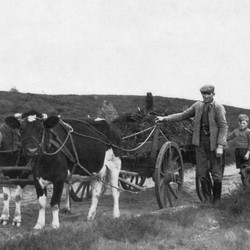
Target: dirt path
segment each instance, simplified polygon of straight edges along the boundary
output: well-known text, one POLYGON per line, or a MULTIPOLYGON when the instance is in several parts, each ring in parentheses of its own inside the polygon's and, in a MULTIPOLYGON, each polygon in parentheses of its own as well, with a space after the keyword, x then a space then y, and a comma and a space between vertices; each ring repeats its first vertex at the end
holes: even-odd
MULTIPOLYGON (((222 196, 230 195, 230 193, 238 187, 241 182, 239 171, 234 164, 225 167, 224 175, 223 177, 222 196)), ((195 173, 194 169, 189 169, 185 171, 184 180, 184 190, 185 194, 189 194, 189 198, 194 201, 199 201, 199 200, 196 193, 195 184, 195 173)))
MULTIPOLYGON (((148 188, 146 192, 134 193, 122 192, 120 196, 120 208, 121 216, 133 215, 152 212, 159 210, 155 196, 154 183, 149 178, 146 183, 148 188)), ((24 189, 22 207, 23 222, 21 228, 14 228, 10 223, 6 226, 0 225, 0 240, 5 238, 14 237, 23 233, 32 231, 33 226, 35 225, 38 213, 38 208, 36 196, 33 186, 29 186, 24 189)), ((195 184, 195 173, 194 169, 189 169, 185 171, 184 178, 184 186, 180 205, 184 206, 199 205, 200 203, 196 193, 195 184)), ((239 172, 235 167, 235 165, 229 165, 231 166, 226 166, 224 174, 222 194, 222 198, 230 194, 233 190, 237 188, 241 182, 239 172)), ((80 216, 86 217, 90 204, 90 200, 86 200, 82 202, 72 202, 72 212, 70 215, 61 213, 60 218, 61 223, 67 223, 67 221, 76 219, 80 216)), ((112 205, 113 203, 111 195, 103 195, 100 199, 96 216, 107 215, 112 215, 112 205)), ((48 208, 46 212, 46 224, 49 228, 51 221, 51 212, 49 206, 52 188, 50 188, 48 203, 48 208)), ((14 212, 14 203, 12 198, 11 205, 11 220, 14 212)), ((3 204, 3 199, 1 194, 0 199, 0 209, 2 212, 3 204)))

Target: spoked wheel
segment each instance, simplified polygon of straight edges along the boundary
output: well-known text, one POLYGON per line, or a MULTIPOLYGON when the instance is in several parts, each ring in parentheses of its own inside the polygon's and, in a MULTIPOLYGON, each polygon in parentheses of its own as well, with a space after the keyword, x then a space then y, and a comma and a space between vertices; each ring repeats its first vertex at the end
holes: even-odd
POLYGON ((183 161, 181 152, 177 144, 171 141, 169 141, 162 146, 157 158, 156 164, 155 175, 155 189, 157 201, 160 208, 172 207, 178 204, 183 186, 183 180, 184 176, 183 167, 183 161))
MULTIPOLYGON (((129 181, 131 183, 139 186, 142 187, 146 180, 146 176, 142 174, 136 174, 131 175, 127 173, 123 174, 124 173, 120 173, 120 177, 125 180, 129 181)), ((120 181, 120 183, 123 189, 126 190, 133 192, 138 192, 138 189, 124 182, 120 181)))
POLYGON ((90 181, 84 181, 82 182, 77 182, 73 184, 72 185, 71 189, 69 194, 73 201, 78 202, 80 202, 84 200, 85 199, 90 199, 91 197, 91 190, 90 181))

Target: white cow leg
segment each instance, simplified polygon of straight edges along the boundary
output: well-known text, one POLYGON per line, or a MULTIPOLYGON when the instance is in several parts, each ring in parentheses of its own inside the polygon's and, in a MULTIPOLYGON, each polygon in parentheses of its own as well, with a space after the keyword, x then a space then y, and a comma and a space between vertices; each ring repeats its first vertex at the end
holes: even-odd
POLYGON ((58 229, 60 224, 59 221, 59 207, 60 206, 56 205, 52 207, 52 228, 54 229, 58 229))
POLYGON ((111 186, 112 190, 112 194, 114 203, 113 210, 113 217, 115 218, 119 218, 120 214, 119 207, 119 199, 120 193, 118 185, 119 171, 120 173, 121 160, 118 158, 114 158, 113 162, 111 164, 110 170, 109 172, 111 176, 110 177, 111 186))
POLYGON ((45 216, 46 202, 47 202, 46 198, 47 198, 45 194, 42 195, 44 196, 40 196, 38 200, 39 208, 39 213, 36 225, 35 225, 34 229, 42 229, 45 225, 45 216))
POLYGON ((14 216, 12 224, 14 226, 20 227, 21 225, 21 208, 22 192, 22 188, 20 186, 17 186, 16 190, 15 188, 15 206, 16 204, 14 216))
POLYGON ((9 220, 10 213, 9 211, 10 195, 10 188, 6 187, 3 187, 3 201, 4 205, 2 213, 0 219, 0 223, 1 221, 2 225, 7 225, 9 220))
POLYGON ((95 218, 96 212, 97 207, 99 198, 100 197, 103 184, 103 182, 99 181, 96 179, 95 179, 91 181, 92 197, 91 206, 88 213, 87 220, 93 220, 95 218))

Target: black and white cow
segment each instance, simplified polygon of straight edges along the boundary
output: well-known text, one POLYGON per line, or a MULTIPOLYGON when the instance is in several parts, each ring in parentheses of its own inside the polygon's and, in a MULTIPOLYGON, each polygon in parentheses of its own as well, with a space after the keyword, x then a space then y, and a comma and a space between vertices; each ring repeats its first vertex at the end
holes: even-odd
MULTIPOLYGON (((5 124, 1 124, 0 129, 0 166, 14 166, 16 165, 25 166, 27 162, 25 158, 21 156, 20 151, 20 147, 19 149, 18 144, 20 139, 19 136, 19 132, 10 128, 10 127, 5 124)), ((15 192, 14 196, 15 202, 15 210, 13 220, 13 225, 19 227, 21 224, 22 219, 21 212, 21 207, 22 191, 25 185, 21 184, 16 186, 14 185, 3 186, 3 204, 4 204, 2 212, 0 219, 0 223, 3 225, 7 225, 10 217, 10 211, 9 207, 11 195, 11 188, 15 188, 15 192)), ((29 173, 24 173, 20 171, 12 171, 14 170, 3 173, 10 178, 27 178, 29 173)))
MULTIPOLYGON (((94 219, 96 212, 97 205, 103 184, 102 180, 109 174, 114 202, 113 211, 113 217, 120 217, 119 206, 119 198, 118 179, 121 166, 121 160, 116 149, 111 141, 110 125, 105 121, 91 121, 90 118, 87 122, 71 119, 62 121, 61 119, 55 116, 48 117, 33 110, 22 114, 19 119, 12 117, 6 117, 5 122, 12 128, 19 129, 22 148, 27 159, 33 158, 33 174, 38 200, 40 206, 39 213, 35 229, 42 229, 45 225, 45 214, 47 191, 46 186, 51 183, 53 184, 53 191, 50 205, 52 210, 52 228, 59 228, 59 212, 60 202, 64 184, 72 175, 86 175, 93 174, 98 178, 93 178, 91 185, 92 191, 92 202, 87 216, 88 220, 94 219), (92 122, 96 126, 91 126, 92 122)), ((120 140, 119 135, 116 139, 120 140)))

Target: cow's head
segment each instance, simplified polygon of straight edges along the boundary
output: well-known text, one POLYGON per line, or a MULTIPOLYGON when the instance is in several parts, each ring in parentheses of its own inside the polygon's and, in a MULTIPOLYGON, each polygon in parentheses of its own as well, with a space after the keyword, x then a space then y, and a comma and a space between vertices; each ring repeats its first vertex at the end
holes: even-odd
POLYGON ((38 155, 38 154, 44 146, 45 130, 52 128, 59 122, 59 118, 55 116, 52 116, 48 118, 46 114, 42 114, 33 110, 19 115, 7 117, 4 122, 13 129, 19 129, 20 135, 21 144, 24 154, 29 157, 33 157, 38 155))
POLYGON ((250 167, 246 166, 246 167, 241 169, 241 173, 243 177, 243 183, 245 188, 249 188, 250 186, 250 167))

